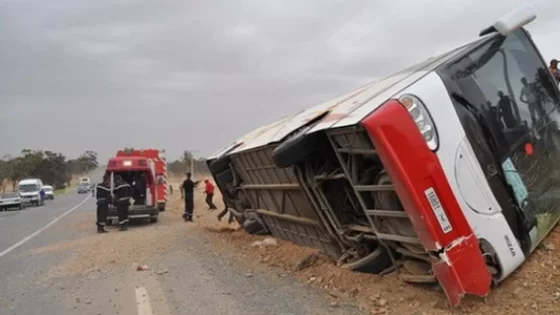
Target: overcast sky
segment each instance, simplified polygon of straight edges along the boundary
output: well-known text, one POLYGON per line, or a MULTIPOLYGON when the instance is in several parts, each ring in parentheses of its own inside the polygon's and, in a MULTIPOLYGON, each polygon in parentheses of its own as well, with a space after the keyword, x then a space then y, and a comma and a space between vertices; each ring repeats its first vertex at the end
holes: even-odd
POLYGON ((178 157, 184 149, 198 150, 197 155, 210 154, 244 134, 264 124, 349 91, 363 84, 475 38, 480 30, 489 25, 497 18, 523 2, 533 3, 540 15, 529 28, 546 59, 560 56, 560 1, 470 0, 151 0, 0 0, 0 154, 16 154, 23 148, 48 149, 75 156, 88 149, 97 151, 104 161, 118 148, 126 146, 166 148, 170 159, 178 157))

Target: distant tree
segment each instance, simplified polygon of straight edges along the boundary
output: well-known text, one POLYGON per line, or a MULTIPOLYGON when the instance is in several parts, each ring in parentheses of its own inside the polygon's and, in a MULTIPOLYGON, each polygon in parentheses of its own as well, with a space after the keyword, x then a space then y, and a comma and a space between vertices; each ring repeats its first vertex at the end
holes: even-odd
POLYGON ((167 168, 170 173, 175 175, 184 174, 186 171, 187 170, 184 162, 180 160, 176 160, 168 164, 167 168))
POLYGON ((47 150, 47 151, 24 149, 18 157, 5 156, 0 161, 0 187, 3 191, 6 188, 3 184, 5 180, 11 181, 13 190, 19 181, 24 178, 39 178, 46 184, 50 184, 56 189, 65 187, 70 181, 73 174, 83 173, 84 170, 93 170, 97 165, 97 154, 92 151, 87 151, 77 159, 67 160, 63 154, 47 150))
POLYGON ((56 188, 65 188, 69 174, 67 170, 66 160, 65 156, 59 153, 55 153, 50 151, 46 151, 40 167, 41 169, 40 173, 41 175, 41 179, 51 184, 56 188))
POLYGON ((66 161, 66 175, 67 173, 66 180, 66 184, 68 187, 71 183, 72 175, 81 173, 78 159, 70 159, 66 161))
POLYGON ((188 171, 190 171, 191 167, 191 162, 192 160, 195 173, 205 172, 204 173, 208 172, 205 158, 195 158, 193 154, 189 151, 185 150, 181 158, 169 163, 168 164, 168 169, 169 173, 180 176, 184 175, 188 171))
POLYGON ((86 151, 79 157, 78 158, 79 171, 83 173, 87 173, 96 168, 97 168, 98 164, 98 156, 96 152, 92 151, 86 151))
POLYGON ((0 190, 4 193, 6 189, 5 184, 5 180, 9 179, 9 174, 10 170, 8 162, 6 159, 0 159, 0 190))

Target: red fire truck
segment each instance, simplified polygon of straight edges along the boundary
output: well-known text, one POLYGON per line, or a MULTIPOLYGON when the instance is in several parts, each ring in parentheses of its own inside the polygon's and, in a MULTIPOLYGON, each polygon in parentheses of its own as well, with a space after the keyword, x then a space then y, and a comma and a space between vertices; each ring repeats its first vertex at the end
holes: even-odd
MULTIPOLYGON (((127 148, 118 151, 115 157, 110 158, 107 165, 106 173, 110 177, 113 184, 115 175, 119 175, 128 183, 133 187, 134 193, 132 203, 129 209, 129 219, 149 219, 153 223, 158 221, 159 212, 165 210, 167 202, 167 170, 164 150, 152 149, 139 149, 127 148)), ((115 208, 111 207, 109 213, 109 221, 113 220, 117 218, 117 212, 115 208)))

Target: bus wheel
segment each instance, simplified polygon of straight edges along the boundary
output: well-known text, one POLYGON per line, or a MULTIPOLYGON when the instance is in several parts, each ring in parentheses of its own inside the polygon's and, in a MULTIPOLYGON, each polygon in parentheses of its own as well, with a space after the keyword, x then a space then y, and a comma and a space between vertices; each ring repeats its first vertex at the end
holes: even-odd
MULTIPOLYGON (((344 263, 338 263, 341 268, 347 269, 358 272, 366 273, 370 273, 377 274, 382 272, 391 266, 392 262, 390 256, 382 247, 378 247, 372 251, 368 254, 364 256, 348 262, 344 263)), ((352 248, 350 251, 355 252, 352 248)), ((350 254, 351 257, 355 255, 350 254)))
POLYGON ((286 168, 292 166, 306 158, 313 153, 319 151, 323 147, 324 135, 320 133, 314 133, 309 135, 305 134, 314 126, 309 124, 309 126, 303 127, 288 136, 286 140, 278 145, 272 152, 272 158, 275 165, 280 168, 286 168))

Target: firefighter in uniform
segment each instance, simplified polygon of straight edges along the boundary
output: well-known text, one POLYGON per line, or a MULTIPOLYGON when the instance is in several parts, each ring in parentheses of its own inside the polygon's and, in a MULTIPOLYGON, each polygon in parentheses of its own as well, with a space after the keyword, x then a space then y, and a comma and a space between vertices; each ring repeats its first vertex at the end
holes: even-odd
POLYGON ((112 203, 111 190, 110 192, 109 178, 105 175, 102 182, 96 185, 95 194, 97 201, 97 229, 98 233, 105 233, 109 232, 105 229, 110 204, 112 203))
POLYGON ((127 229, 129 219, 128 218, 128 211, 130 204, 130 199, 132 196, 132 188, 129 184, 124 181, 120 175, 116 175, 115 178, 114 199, 114 203, 117 209, 120 228, 121 231, 126 231, 127 229))
POLYGON ((187 171, 186 175, 187 177, 183 183, 181 187, 182 191, 182 197, 185 203, 185 211, 183 215, 184 220, 192 222, 193 221, 192 217, 194 208, 194 188, 198 185, 199 181, 193 182, 191 173, 187 171))

